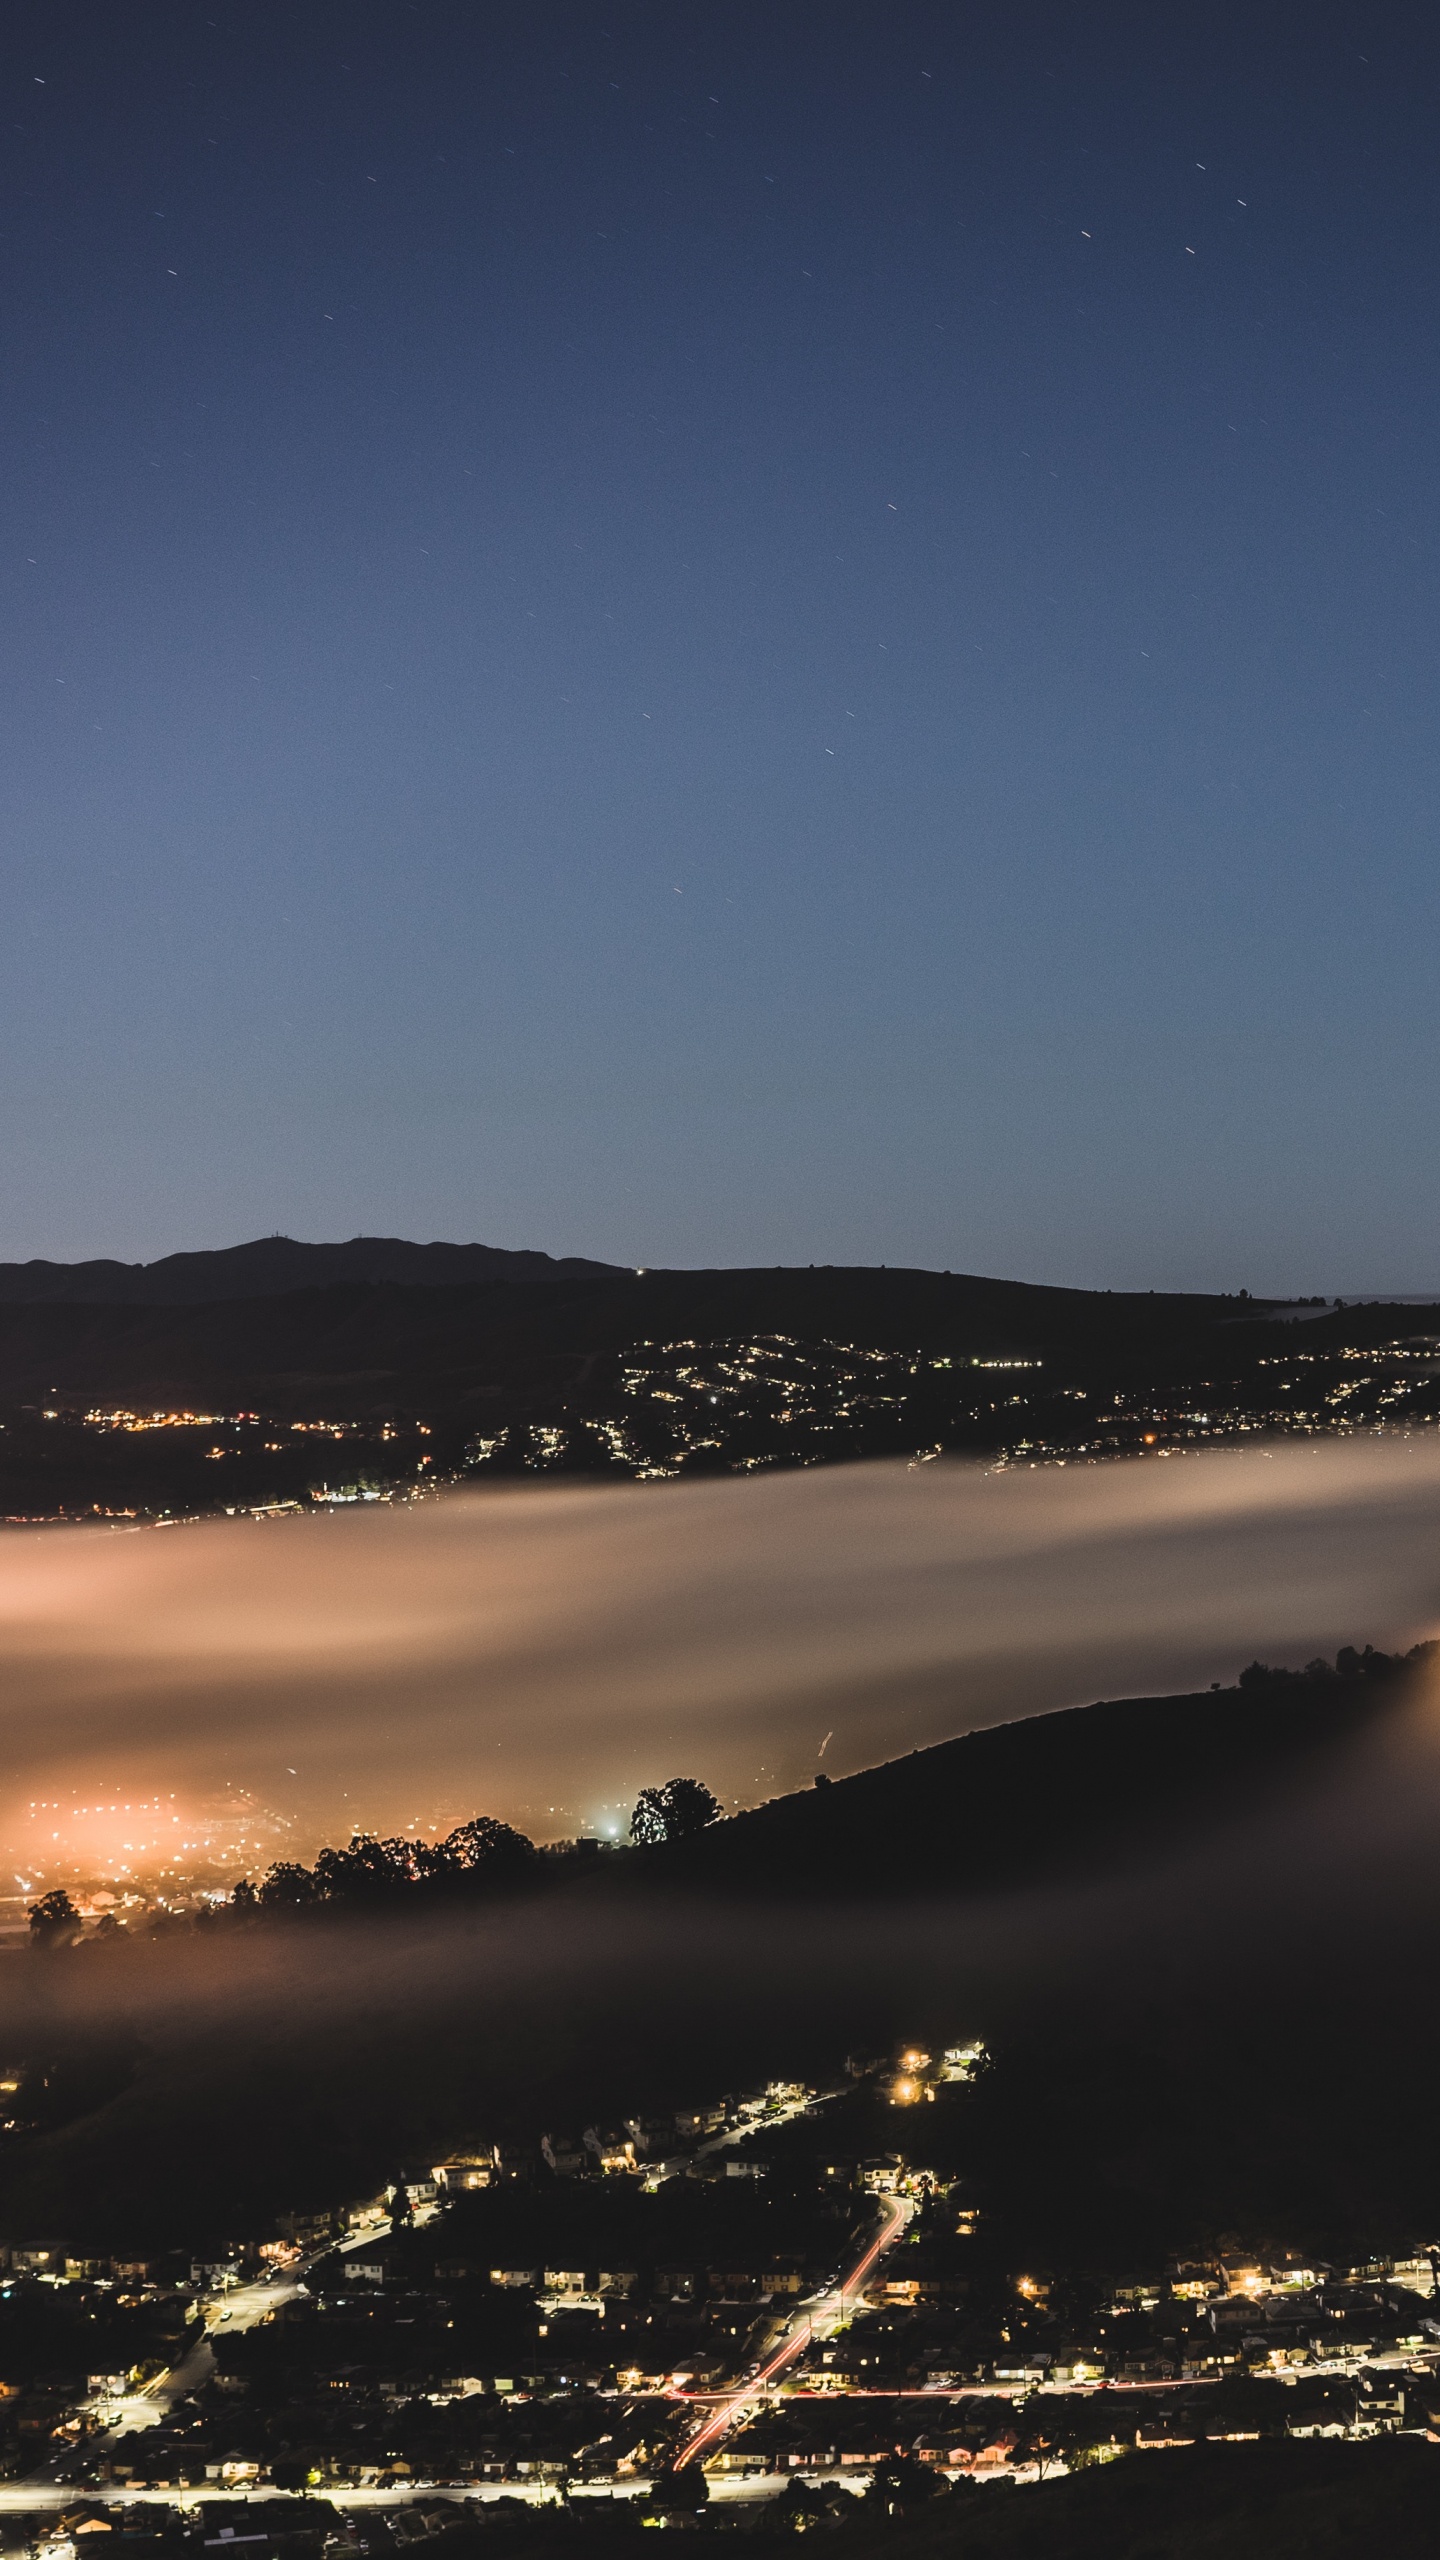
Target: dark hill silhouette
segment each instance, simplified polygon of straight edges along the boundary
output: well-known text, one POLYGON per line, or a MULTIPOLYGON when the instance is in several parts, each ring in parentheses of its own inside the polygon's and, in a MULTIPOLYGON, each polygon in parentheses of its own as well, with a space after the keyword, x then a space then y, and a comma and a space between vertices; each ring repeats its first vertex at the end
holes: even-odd
POLYGON ((541 1281, 584 1273, 602 1275, 612 1267, 572 1256, 558 1261, 541 1252, 439 1242, 424 1245, 397 1238, 360 1236, 341 1243, 305 1243, 279 1234, 225 1249, 175 1253, 149 1264, 130 1264, 103 1258, 68 1265, 40 1259, 0 1265, 0 1304, 56 1303, 119 1306, 186 1306, 278 1296, 290 1291, 348 1283, 386 1283, 416 1286, 443 1286, 497 1280, 541 1281))
POLYGON ((319 1248, 276 1237, 222 1254, 172 1257, 162 1265, 0 1266, 0 1516, 181 1514, 328 1498, 337 1469, 398 1490, 413 1481, 565 1474, 634 1479, 923 1454, 1105 1457, 1342 1417, 1347 1428, 1440 1421, 1440 1336, 1421 1331, 1440 1311, 1379 1304, 1293 1318, 1245 1296, 1088 1291, 905 1268, 811 1267, 631 1270, 492 1250, 367 1238, 319 1248), (116 1410, 228 1418, 217 1453, 199 1425, 119 1439, 102 1418, 116 1410), (288 1438, 289 1425, 322 1419, 347 1425, 348 1453, 288 1438), (1355 1374, 1354 1351, 1383 1353, 1373 1373, 1355 1374))
MULTIPOLYGON (((452 1287, 400 1283, 378 1270, 318 1287, 266 1288, 263 1265, 221 1256, 172 1257, 173 1263, 208 1265, 187 1298, 155 1277, 168 1266, 137 1266, 133 1293, 12 1292, 0 1268, 0 1399, 68 1389, 83 1397, 148 1392, 176 1401, 203 1397, 282 1410, 286 1396, 334 1386, 348 1411, 364 1413, 400 1402, 427 1413, 495 1395, 537 1411, 584 1387, 595 1362, 641 1343, 770 1337, 928 1351, 963 1358, 1037 1357, 1102 1366, 1169 1359, 1242 1311, 1234 1299, 1194 1295, 1102 1294, 922 1271, 863 1268, 623 1272, 585 1264, 550 1264, 543 1279, 517 1270, 452 1287), (222 1300, 214 1265, 236 1272, 236 1283, 222 1300)), ((271 1239, 276 1254, 359 1254, 362 1247, 298 1247, 271 1239)), ((375 1246, 381 1253, 488 1253, 488 1248, 375 1246)), ((129 1266, 75 1266, 125 1275, 129 1266)), ((236 1254, 264 1256, 272 1247, 255 1245, 236 1254)))
POLYGON ((1376 1715, 1401 1703, 1434 1646, 1403 1657, 1343 1649, 1336 1663, 1297 1673, 1253 1665, 1236 1686, 1190 1695, 1108 1701, 991 1727, 731 1816, 694 1837, 645 1849, 626 1862, 626 1874, 724 1895, 811 1897, 1019 1890, 1141 1863, 1255 1805, 1263 1789, 1292 1787, 1307 1769, 1360 1734, 1376 1715))
POLYGON ((1303 2560, 1428 2560, 1440 2535, 1440 2491, 1423 2438, 1360 2443, 1258 2442, 1185 2444, 1158 2459, 1108 2461, 1017 2495, 994 2497, 969 2488, 896 2518, 866 2498, 827 2547, 862 2560, 1004 2560, 1162 2560, 1303 2560))
MULTIPOLYGON (((1234 1807, 1252 1809, 1267 1787, 1294 1788, 1312 1766, 1360 1735, 1377 1715, 1402 1703, 1440 1647, 1424 1643, 1405 1656, 1348 1648, 1299 1672, 1253 1664, 1234 1686, 1183 1696, 1106 1701, 984 1728, 832 1782, 820 1778, 809 1788, 617 1854, 592 1841, 556 1845, 541 1856, 526 1838, 481 1815, 440 1843, 402 1837, 322 1850, 313 1867, 277 1865, 256 1894, 248 1882, 229 1911, 229 1919, 411 1908, 556 1890, 680 1889, 772 1901, 777 1895, 825 1900, 877 1893, 940 1896, 1051 1885, 1085 1872, 1117 1872, 1222 1822, 1234 1807)), ((716 1803, 704 1785, 683 1777, 642 1793, 636 1823, 676 1790, 693 1791, 697 1824, 716 1803)))

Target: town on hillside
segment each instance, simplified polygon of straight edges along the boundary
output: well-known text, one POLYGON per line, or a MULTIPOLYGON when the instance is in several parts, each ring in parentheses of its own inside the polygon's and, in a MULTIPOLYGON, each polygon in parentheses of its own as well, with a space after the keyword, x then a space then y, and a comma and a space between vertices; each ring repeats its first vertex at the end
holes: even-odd
POLYGON ((463 2505, 583 2506, 620 2500, 655 2521, 767 2511, 817 2521, 892 2479, 918 2498, 961 2485, 1015 2486, 1200 2441, 1347 2440, 1405 2432, 1440 2442, 1440 2249, 1412 2239, 1354 2265, 1217 2244, 1147 2269, 1005 2265, 988 2242, 985 2202, 966 2175, 967 2112, 993 2064, 976 2039, 849 2059, 830 2086, 786 2080, 657 2115, 545 2128, 534 2141, 483 2138, 440 2162, 402 2164, 377 2194, 302 2207, 212 2258, 72 2256, 57 2233, 8 2249, 0 2299, 0 2520, 7 2549, 71 2560, 89 2535, 112 2530, 158 2552, 191 2538, 396 2549, 463 2505))

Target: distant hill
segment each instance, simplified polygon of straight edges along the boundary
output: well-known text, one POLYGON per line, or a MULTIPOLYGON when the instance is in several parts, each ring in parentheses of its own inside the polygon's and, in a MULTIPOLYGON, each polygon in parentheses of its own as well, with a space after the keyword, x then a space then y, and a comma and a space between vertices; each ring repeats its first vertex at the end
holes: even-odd
POLYGON ((915 1453, 1098 1457, 1222 1441, 1258 1431, 1427 1424, 1440 1414, 1440 1307, 1384 1305, 1306 1312, 1303 1322, 1242 1294, 1091 1292, 910 1268, 829 1266, 640 1271, 490 1248, 361 1238, 322 1247, 272 1237, 216 1254, 178 1255, 156 1264, 0 1265, 0 1518, 177 1514, 327 1497, 335 1487, 561 1474, 635 1480, 915 1453), (120 1438, 105 1414, 168 1414, 168 1428, 120 1438), (322 1441, 288 1432, 317 1419, 345 1427, 322 1441))
POLYGON ((398 1402, 431 1417, 458 1401, 545 1414, 587 1385, 597 1362, 643 1344, 766 1338, 925 1350, 952 1359, 1060 1356, 1065 1361, 1153 1360, 1245 1311, 1232 1298, 1090 1293, 916 1270, 796 1268, 634 1272, 475 1247, 411 1246, 379 1239, 317 1248, 275 1239, 213 1255, 177 1256, 157 1265, 0 1266, 0 1399, 72 1387, 79 1395, 142 1391, 271 1405, 288 1393, 339 1388, 347 1413, 387 1412, 398 1402), (485 1257, 484 1266, 446 1279, 429 1256, 485 1257), (353 1257, 366 1269, 331 1270, 323 1259, 353 1257), (27 1284, 37 1270, 55 1282, 27 1284))
POLYGON ((96 1259, 70 1265, 42 1260, 0 1264, 0 1305, 47 1303, 122 1306, 187 1306, 272 1297, 293 1291, 349 1283, 383 1283, 428 1287, 503 1280, 543 1281, 582 1274, 603 1275, 612 1267, 572 1256, 558 1261, 541 1252, 439 1242, 423 1245, 396 1238, 360 1236, 339 1244, 311 1244, 276 1235, 229 1248, 174 1254, 148 1264, 96 1259))

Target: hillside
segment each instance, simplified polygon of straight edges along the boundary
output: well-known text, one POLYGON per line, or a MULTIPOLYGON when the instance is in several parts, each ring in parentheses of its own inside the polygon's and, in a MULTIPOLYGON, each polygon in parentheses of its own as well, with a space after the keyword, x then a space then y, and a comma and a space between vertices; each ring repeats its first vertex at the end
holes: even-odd
POLYGON ((176 1257, 155 1266, 11 1266, 0 1298, 0 1516, 228 1509, 448 1478, 563 1474, 639 1478, 905 1454, 1108 1455, 1229 1440, 1243 1433, 1430 1421, 1440 1412, 1434 1309, 1345 1308, 1286 1322, 1250 1299, 1186 1294, 1085 1292, 921 1270, 830 1267, 640 1272, 374 1239, 318 1248, 273 1239, 225 1255, 176 1257), (323 1420, 325 1439, 290 1442, 283 1435, 323 1420), (167 1418, 164 1430, 125 1431, 134 1416, 167 1418), (322 1285, 290 1286, 295 1273, 333 1273, 322 1285), (463 1263, 468 1277, 433 1286, 463 1263))
MULTIPOLYGON (((0 2009, 10 2046, 45 2072, 45 2121, 0 2143, 0 2239, 56 2231, 167 2238, 259 2228, 290 2203, 369 2191, 394 2163, 494 2134, 672 2108, 701 2094, 801 2070, 833 2075, 839 2056, 915 2033, 983 2032, 1006 2060, 977 2096, 974 2161, 997 2232, 1052 2256, 1067 2233, 1108 2260, 1189 2228, 1199 2196, 1218 2229, 1270 2206, 1276 2162, 1316 2220, 1408 2218, 1432 2181, 1429 2043, 1386 2025, 1386 2002, 1412 2010, 1434 1939, 1428 1921, 1379 1976, 1368 1963, 1353 2048, 1377 2033, 1396 2106, 1377 2160, 1365 2072, 1336 2092, 1324 2036, 1270 2038, 1274 1984, 1233 1988, 1206 1926, 1192 1946, 1177 2061, 1117 2052, 1094 2026, 1116 1989, 1113 1957, 1074 1951, 1057 2020, 1048 1956, 1038 1976, 975 1955, 1004 1941, 979 1896, 1122 1875, 1221 1825, 1238 1802, 1276 1806, 1276 1839, 1308 1776, 1408 1693, 1409 1665, 1347 1655, 1329 1676, 1270 1674, 1200 1697, 1111 1703, 992 1730, 730 1819, 694 1841, 597 1862, 544 1862, 535 1894, 410 1891, 124 1939, 0 1959, 0 2009), (1300 2179, 1275 2074, 1309 2058, 1325 2075, 1324 2141, 1314 2132, 1300 2179), (1084 2103, 1058 2146, 1048 2130, 1083 2090, 1084 2103), (1224 2098, 1240 2068, 1247 2095, 1238 2117, 1224 2098), (1244 2044, 1247 2000, 1264 2031, 1244 2044)), ((1334 1946, 1295 1967, 1277 1945, 1290 2022, 1344 1993, 1334 1946)))
POLYGON ((883 2553, 891 2560, 1069 2560, 1358 2560, 1418 2560, 1434 2551, 1440 2531, 1440 2474, 1423 2440, 1366 2443, 1198 2445, 1103 2465, 1016 2495, 964 2489, 900 2519, 864 2511, 843 2526, 837 2548, 858 2556, 883 2553))
POLYGON ((1181 1696, 1107 1701, 988 1728, 731 1816, 695 1838, 646 1850, 627 1867, 667 1886, 725 1895, 952 1894, 1022 1890, 1140 1863, 1223 1820, 1242 1803, 1251 1810, 1266 1789, 1283 1792, 1403 1700, 1427 1649, 1408 1659, 1370 1653, 1341 1652, 1338 1669, 1299 1673, 1252 1668, 1235 1687, 1181 1696))
MULTIPOLYGON (((173 1263, 208 1265, 192 1286, 164 1279, 169 1265, 139 1266, 135 1292, 78 1286, 78 1273, 125 1273, 126 1266, 78 1266, 76 1293, 0 1288, 0 1398, 57 1390, 75 1397, 126 1390, 239 1399, 334 1389, 356 1415, 404 1404, 488 1403, 512 1393, 555 1400, 586 1385, 595 1361, 641 1344, 778 1338, 973 1358, 1058 1357, 1064 1362, 1154 1361, 1246 1311, 1235 1300, 1195 1295, 1102 1294, 919 1271, 868 1268, 615 1272, 594 1265, 553 1264, 544 1272, 471 1273, 445 1286, 379 1269, 360 1275, 308 1266, 309 1284, 261 1285, 268 1254, 347 1256, 359 1247, 295 1247, 280 1240, 212 1257, 173 1257, 173 1263), (236 1285, 223 1296, 219 1284, 232 1272, 236 1285)), ((487 1248, 394 1247, 415 1256, 484 1254, 487 1248)))

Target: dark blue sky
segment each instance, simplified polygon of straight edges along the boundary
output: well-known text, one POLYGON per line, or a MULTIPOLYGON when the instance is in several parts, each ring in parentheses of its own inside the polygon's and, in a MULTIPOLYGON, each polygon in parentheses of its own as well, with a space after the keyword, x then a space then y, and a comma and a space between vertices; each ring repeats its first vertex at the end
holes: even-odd
POLYGON ((155 1253, 263 1232, 446 1235, 647 1262, 908 1261, 1105 1284, 1398 1289, 1440 1278, 1435 1192, 1440 23, 1430 7, 985 5, 524 5, 16 0, 5 14, 1 89, 0 731, 0 1254, 155 1253))

